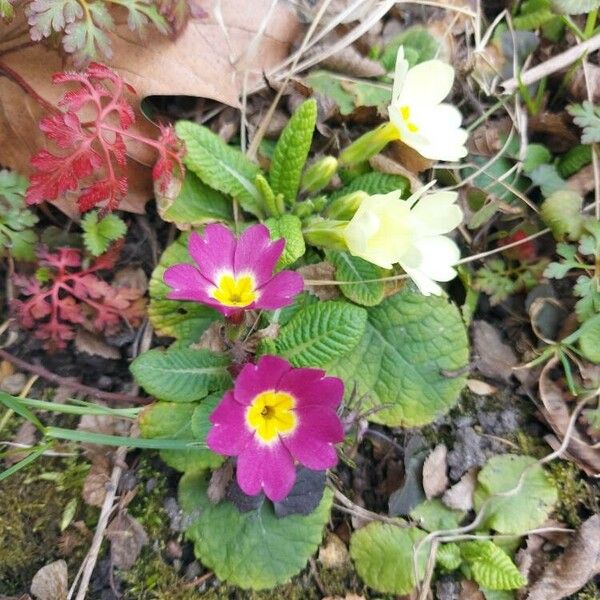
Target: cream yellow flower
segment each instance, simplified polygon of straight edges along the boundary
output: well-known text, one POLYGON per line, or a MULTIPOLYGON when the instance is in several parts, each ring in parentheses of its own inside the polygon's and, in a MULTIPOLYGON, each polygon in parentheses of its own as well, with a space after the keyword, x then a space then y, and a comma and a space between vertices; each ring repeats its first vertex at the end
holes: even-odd
POLYGON ((399 264, 425 295, 442 294, 442 288, 436 283, 452 280, 457 274, 453 267, 460 258, 460 252, 454 241, 444 235, 452 231, 461 223, 463 216, 462 210, 455 203, 459 194, 453 192, 437 192, 425 194, 426 188, 422 188, 407 200, 402 200, 399 191, 366 197, 344 230, 344 237, 349 250, 352 254, 384 268, 390 268, 395 264, 399 264))
POLYGON ((388 114, 391 122, 398 131, 399 138, 426 158, 435 160, 456 161, 468 154, 465 145, 468 135, 461 127, 462 115, 455 106, 442 102, 451 90, 454 80, 454 67, 439 60, 429 60, 410 68, 401 45, 397 56, 391 104, 388 108, 388 114))

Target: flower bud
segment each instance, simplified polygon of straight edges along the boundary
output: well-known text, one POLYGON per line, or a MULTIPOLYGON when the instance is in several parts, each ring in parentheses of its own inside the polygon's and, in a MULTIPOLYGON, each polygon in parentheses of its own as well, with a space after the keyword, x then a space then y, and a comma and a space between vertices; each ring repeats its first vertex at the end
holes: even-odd
POLYGON ((348 220, 352 218, 358 209, 363 200, 368 197, 368 193, 361 191, 357 191, 333 200, 325 212, 326 216, 332 219, 344 220, 348 220))
POLYGON ((380 152, 391 141, 399 139, 399 134, 396 126, 389 122, 381 125, 375 129, 366 133, 357 139, 340 154, 339 159, 340 165, 348 166, 367 161, 372 157, 380 152))
POLYGON ((332 156, 327 156, 311 165, 305 172, 302 179, 302 190, 311 193, 317 192, 328 185, 337 170, 338 162, 336 158, 332 156))
POLYGON ((303 232, 305 240, 310 244, 324 248, 343 251, 347 249, 344 233, 347 225, 347 221, 338 221, 314 217, 309 222, 303 232))

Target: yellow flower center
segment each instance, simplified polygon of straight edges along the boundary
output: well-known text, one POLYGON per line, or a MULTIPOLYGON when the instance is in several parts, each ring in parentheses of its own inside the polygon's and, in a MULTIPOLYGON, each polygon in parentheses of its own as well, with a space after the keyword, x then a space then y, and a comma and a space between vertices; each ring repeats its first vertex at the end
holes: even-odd
POLYGON ((279 434, 286 434, 292 432, 297 424, 297 418, 294 409, 296 403, 294 397, 287 393, 270 390, 260 393, 253 400, 246 412, 246 421, 249 427, 256 432, 259 439, 266 444, 275 440, 279 434))
POLYGON ((406 105, 399 108, 399 111, 403 120, 405 121, 407 128, 410 132, 414 133, 418 132, 418 127, 414 123, 410 122, 410 107, 406 105))
POLYGON ((259 295, 255 289, 255 283, 254 278, 250 275, 242 275, 236 279, 232 274, 224 274, 219 277, 217 287, 212 290, 212 296, 224 306, 235 307, 245 307, 253 303, 259 295))

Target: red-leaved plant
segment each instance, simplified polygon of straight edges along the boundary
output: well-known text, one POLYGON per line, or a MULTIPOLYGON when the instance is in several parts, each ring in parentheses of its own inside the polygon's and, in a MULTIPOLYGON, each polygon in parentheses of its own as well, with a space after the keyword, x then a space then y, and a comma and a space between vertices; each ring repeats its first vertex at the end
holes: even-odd
POLYGON ((74 339, 78 326, 94 333, 114 334, 123 326, 136 327, 142 320, 145 308, 145 302, 140 291, 132 288, 111 286, 98 276, 98 271, 114 269, 120 248, 117 246, 99 257, 88 267, 82 269, 82 258, 80 250, 72 248, 61 248, 52 253, 42 247, 37 253, 40 268, 35 276, 14 275, 13 280, 20 293, 27 300, 13 300, 12 307, 22 327, 34 330, 34 336, 44 341, 44 345, 49 351, 64 348, 69 340, 74 339))
POLYGON ((25 200, 30 204, 56 200, 69 191, 79 191, 77 202, 82 213, 102 203, 104 213, 114 210, 127 193, 128 185, 125 170, 127 159, 126 139, 144 143, 156 150, 158 157, 151 173, 162 192, 166 189, 174 169, 182 170, 183 147, 176 137, 172 127, 161 125, 158 139, 152 139, 129 130, 135 119, 134 112, 124 93, 134 91, 118 74, 102 64, 92 62, 83 73, 70 72, 58 73, 53 76, 53 83, 77 83, 78 87, 65 93, 58 104, 62 110, 40 120, 40 128, 48 139, 58 148, 57 152, 42 150, 32 157, 31 164, 37 170, 31 177, 25 200), (79 111, 85 111, 86 121, 81 121, 79 111))

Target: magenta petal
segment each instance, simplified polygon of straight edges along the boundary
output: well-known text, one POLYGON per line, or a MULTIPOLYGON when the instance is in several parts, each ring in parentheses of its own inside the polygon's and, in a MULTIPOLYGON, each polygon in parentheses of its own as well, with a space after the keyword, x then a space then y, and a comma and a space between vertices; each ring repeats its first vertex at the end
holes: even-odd
POLYGON ((310 469, 322 470, 334 467, 337 463, 337 455, 333 444, 340 442, 344 439, 344 430, 339 418, 333 411, 311 408, 298 411, 299 423, 298 427, 292 435, 281 439, 295 459, 310 469))
POLYGON ((252 272, 257 280, 257 287, 261 286, 271 278, 276 264, 285 246, 285 240, 281 239, 275 242, 271 242, 270 233, 267 227, 261 224, 257 224, 249 227, 242 233, 237 242, 234 263, 235 273, 240 274, 244 272, 252 272))
POLYGON ((209 281, 205 279, 195 266, 184 263, 180 263, 167 268, 163 276, 163 282, 173 289, 168 293, 167 298, 177 300, 188 300, 206 303, 214 300, 208 294, 208 289, 211 285, 209 281))
POLYGON ((335 410, 340 405, 344 391, 344 385, 341 379, 334 377, 323 377, 324 372, 314 369, 298 368, 300 369, 294 369, 283 376, 279 384, 279 390, 288 392, 297 399, 297 406, 300 410, 305 407, 326 407, 335 410), (315 377, 316 373, 320 373, 320 378, 315 377))
POLYGON ((269 446, 262 446, 251 440, 238 458, 236 475, 238 484, 244 493, 251 495, 257 495, 262 489, 267 497, 273 501, 281 501, 290 493, 295 481, 295 472, 294 461, 287 448, 279 442, 269 446))
POLYGON ((209 431, 206 442, 209 449, 220 454, 231 456, 238 455, 249 442, 252 437, 251 431, 247 428, 245 420, 245 414, 246 408, 234 400, 233 391, 228 391, 212 413, 208 420, 214 425, 209 431))
POLYGON ((255 304, 257 308, 271 310, 277 309, 292 304, 294 299, 304 288, 304 281, 301 275, 292 271, 281 271, 275 275, 272 279, 259 289, 260 296, 255 304))
POLYGON ((235 398, 238 402, 244 405, 249 405, 257 395, 265 391, 277 389, 278 384, 284 374, 291 370, 292 366, 285 360, 275 356, 267 355, 260 358, 256 365, 248 364, 243 367, 236 380, 234 392, 235 398))
POLYGON ((195 232, 190 235, 188 245, 189 252, 191 256, 197 264, 203 276, 211 282, 215 284, 219 272, 226 271, 233 272, 233 267, 236 244, 236 239, 230 229, 220 224, 210 224, 205 227, 202 237, 195 232))

